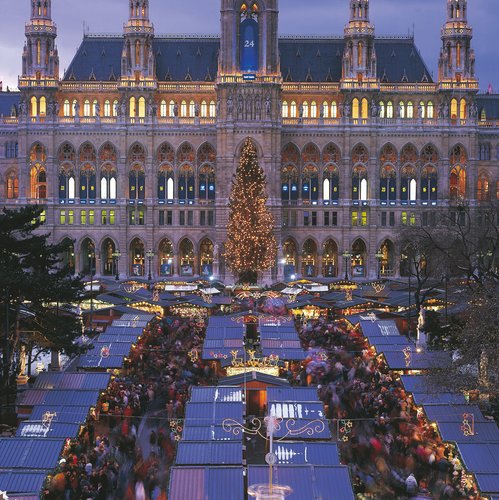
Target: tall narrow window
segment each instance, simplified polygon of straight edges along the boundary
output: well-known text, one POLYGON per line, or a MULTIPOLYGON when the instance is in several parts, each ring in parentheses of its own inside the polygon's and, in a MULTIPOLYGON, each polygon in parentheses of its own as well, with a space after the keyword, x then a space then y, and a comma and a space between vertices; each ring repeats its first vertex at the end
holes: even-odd
POLYGON ((385 118, 386 116, 386 112, 385 105, 384 101, 380 101, 379 104, 379 117, 381 118, 385 118))
POLYGON ((282 108, 282 117, 284 118, 288 118, 289 112, 289 108, 288 103, 287 101, 283 101, 282 108))
POLYGON ((169 115, 170 117, 174 117, 175 115, 175 102, 172 100, 170 100, 169 105, 169 115))
POLYGON ((331 118, 337 118, 338 116, 338 109, 336 101, 333 101, 331 105, 331 118))
POLYGON ((39 40, 38 39, 36 43, 36 47, 37 57, 36 55, 37 65, 40 66, 41 64, 41 41, 39 40))
POLYGON ((363 64, 363 46, 362 42, 359 42, 358 45, 358 57, 357 64, 358 68, 362 68, 363 64))
POLYGON ((460 120, 464 120, 466 119, 467 111, 467 103, 465 99, 463 97, 460 101, 460 107, 459 114, 460 120))
POLYGON ((322 105, 322 116, 325 118, 329 118, 329 106, 327 101, 324 101, 322 105))
POLYGON ((296 118, 297 116, 297 106, 295 101, 292 101, 291 103, 290 110, 290 114, 291 118, 296 118))
POLYGON ((304 118, 308 118, 309 116, 309 105, 307 101, 304 101, 302 104, 302 117, 304 118))
POLYGON ((132 119, 133 118, 136 116, 136 99, 135 97, 131 97, 129 101, 129 115, 132 119))
POLYGON ((451 112, 450 116, 453 120, 457 119, 458 115, 458 103, 457 99, 452 99, 451 102, 451 112))
POLYGON ((196 108, 195 103, 192 99, 189 104, 189 115, 190 117, 194 117, 195 116, 196 108))
POLYGON ((408 119, 412 119, 414 116, 414 109, 412 101, 409 101, 407 104, 406 116, 408 119))
POLYGON ((167 117, 167 110, 168 112, 167 104, 165 100, 162 100, 160 106, 160 116, 164 118, 165 117, 167 117))
POLYGON ((402 101, 400 101, 398 106, 399 112, 399 117, 403 119, 406 117, 405 110, 405 103, 402 101))
POLYGON ((90 102, 87 98, 84 102, 84 109, 83 107, 84 115, 85 117, 89 117, 91 114, 90 102))
POLYGON ((40 98, 39 105, 39 115, 42 117, 46 116, 47 110, 47 103, 45 95, 40 98))
POLYGON ((110 117, 111 115, 111 104, 109 100, 105 100, 104 107, 104 116, 106 117, 110 117))
POLYGON ((70 117, 71 115, 71 109, 69 100, 65 99, 67 100, 64 100, 63 109, 63 113, 64 117, 70 117))
POLYGON ((310 114, 311 118, 317 118, 317 105, 316 101, 312 101, 311 106, 311 112, 310 114))
POLYGON ((434 117, 434 106, 432 101, 429 101, 427 105, 427 118, 429 119, 433 119, 434 117))
POLYGON ((181 117, 187 117, 187 103, 184 99, 181 103, 181 117))
POLYGON ((354 98, 352 102, 352 118, 357 119, 359 118, 359 99, 355 98, 354 98))
POLYGON ((209 114, 211 118, 215 118, 216 116, 216 104, 214 100, 210 101, 209 110, 209 114))
POLYGON ((203 100, 201 104, 201 117, 205 118, 206 117, 208 116, 208 109, 207 104, 205 100, 203 100))
POLYGON ((456 65, 458 69, 461 68, 461 44, 459 41, 456 46, 456 65))
POLYGON ((426 110, 424 101, 420 101, 418 109, 419 113, 419 118, 421 119, 425 119, 426 116, 424 115, 426 114, 425 111, 426 110))
POLYGON ((361 116, 363 119, 367 119, 369 114, 369 107, 368 100, 365 98, 363 98, 361 102, 361 116))
POLYGON ((394 114, 393 102, 392 101, 388 101, 387 103, 386 112, 386 118, 390 118, 389 119, 393 118, 394 114))
POLYGON ((146 102, 144 97, 140 97, 138 100, 138 117, 141 118, 145 118, 146 114, 146 102))

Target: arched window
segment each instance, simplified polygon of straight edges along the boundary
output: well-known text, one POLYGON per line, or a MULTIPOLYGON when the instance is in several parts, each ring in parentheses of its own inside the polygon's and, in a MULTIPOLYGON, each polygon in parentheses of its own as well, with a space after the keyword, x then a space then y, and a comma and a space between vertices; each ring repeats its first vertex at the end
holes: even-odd
POLYGON ((381 169, 380 188, 380 198, 381 204, 386 204, 389 202, 394 204, 396 200, 396 173, 394 168, 390 165, 386 165, 381 169))
POLYGON ((118 108, 119 104, 118 100, 114 100, 113 103, 112 111, 113 117, 117 117, 119 113, 118 108))
POLYGON ((487 174, 482 172, 479 176, 478 181, 478 201, 484 202, 486 201, 490 201, 490 183, 489 178, 487 174))
POLYGON ((421 199, 424 205, 429 203, 436 204, 438 197, 437 189, 438 183, 437 171, 435 167, 431 166, 427 166, 423 168, 421 179, 421 199))
POLYGON ((95 170, 93 166, 89 164, 84 164, 80 169, 80 202, 84 204, 85 203, 95 203, 96 195, 96 177, 95 170))
POLYGON ((183 276, 192 276, 194 273, 194 261, 195 257, 194 250, 194 246, 192 242, 188 239, 183 239, 179 246, 180 254, 180 274, 183 276))
POLYGON ((104 117, 110 117, 111 115, 111 103, 107 98, 104 103, 104 117))
POLYGON ((457 99, 453 98, 451 101, 451 103, 450 116, 452 120, 456 120, 458 116, 458 103, 457 99))
POLYGON ((306 204, 317 204, 319 191, 318 186, 318 172, 317 168, 313 165, 308 165, 303 169, 302 182, 302 201, 306 204))
POLYGON ((194 202, 195 196, 195 184, 194 171, 192 167, 188 164, 184 164, 180 169, 179 175, 178 192, 179 203, 183 204, 188 203, 190 204, 194 202))
POLYGON ((385 118, 386 116, 386 112, 385 105, 384 101, 380 101, 379 104, 379 117, 381 118, 385 118))
POLYGON ((388 101, 387 103, 386 112, 386 118, 390 118, 389 119, 393 118, 394 114, 393 102, 392 101, 388 101))
POLYGON ((112 204, 116 203, 117 195, 117 159, 118 155, 114 146, 110 143, 105 143, 101 148, 99 152, 100 178, 100 197, 101 203, 108 203, 112 204))
POLYGON ((295 279, 296 268, 297 258, 297 253, 296 244, 293 240, 289 238, 284 242, 283 249, 283 255, 285 263, 284 266, 284 275, 286 279, 295 279))
POLYGON ((136 116, 137 111, 136 106, 136 98, 132 96, 129 101, 129 114, 130 118, 135 118, 136 116))
POLYGON ((434 117, 434 105, 432 101, 429 101, 427 104, 427 118, 429 119, 433 119, 434 117))
POLYGON ((335 241, 330 239, 324 243, 322 252, 323 258, 323 276, 331 278, 337 276, 338 251, 338 247, 335 241))
POLYGON ((129 200, 145 200, 145 172, 143 168, 139 165, 134 165, 129 173, 129 200))
POLYGON ((359 104, 359 100, 358 98, 354 98, 352 101, 352 118, 354 119, 358 119, 360 115, 359 104))
POLYGON ((91 110, 90 101, 89 99, 85 99, 83 108, 84 116, 87 117, 91 116, 91 110))
POLYGON ((450 201, 463 201, 466 197, 466 171, 459 166, 455 166, 457 167, 452 168, 450 175, 450 201))
POLYGON ((172 242, 166 238, 162 240, 159 246, 159 252, 160 276, 171 276, 173 272, 174 258, 174 251, 172 242))
POLYGON ((184 99, 181 103, 181 111, 180 113, 181 117, 187 117, 187 103, 184 99))
POLYGON ((338 107, 336 101, 332 101, 331 106, 331 118, 338 118, 338 107))
POLYGON ((211 118, 215 118, 216 116, 216 104, 214 100, 210 101, 209 110, 209 114, 211 118))
POLYGON ((34 117, 38 116, 38 101, 36 97, 34 96, 32 96, 30 100, 31 105, 30 108, 30 114, 33 118, 34 117))
POLYGON ((291 118, 296 118, 297 116, 297 106, 295 101, 292 101, 291 103, 290 110, 290 114, 291 118))
POLYGON ((92 104, 92 116, 97 116, 98 101, 96 100, 94 100, 92 104))
POLYGON ((39 113, 40 117, 45 117, 47 113, 47 101, 45 96, 41 96, 39 102, 39 113))
POLYGON ((63 113, 64 117, 70 117, 71 115, 71 110, 70 101, 67 99, 65 99, 63 105, 63 113))
POLYGON ((414 116, 414 107, 412 101, 410 101, 407 103, 406 116, 408 119, 412 119, 414 116))
POLYGON ((168 110, 167 104, 165 100, 162 100, 160 104, 160 117, 165 118, 166 116, 167 118, 168 110))
POLYGON ((327 101, 324 101, 322 105, 322 116, 325 118, 329 118, 329 106, 327 101))
POLYGON ((357 166, 353 169, 352 176, 352 201, 357 202, 365 202, 368 198, 368 194, 367 169, 362 166, 357 166))
POLYGON ((369 106, 367 98, 363 98, 361 102, 361 118, 366 119, 368 118, 369 114, 369 106))
POLYGON ((288 103, 287 101, 283 101, 282 106, 282 117, 284 118, 288 118, 289 114, 289 108, 288 103))
POLYGON ((337 167, 331 165, 326 167, 324 171, 323 182, 323 200, 325 205, 333 204, 337 204, 339 200, 339 172, 337 167))
POLYGON ((312 101, 310 110, 310 114, 311 118, 317 118, 317 105, 316 101, 312 101))
POLYGON ((146 114, 146 101, 144 97, 140 97, 138 100, 138 118, 145 118, 146 114))
POLYGON ((68 143, 64 143, 60 148, 58 154, 58 161, 60 166, 59 173, 59 199, 61 203, 70 203, 74 202, 76 195, 75 168, 76 160, 76 152, 72 145, 68 143))
POLYGON ((460 101, 460 105, 459 116, 460 120, 466 120, 467 114, 467 103, 466 99, 462 98, 460 101))
POLYGON ((215 200, 216 191, 215 176, 216 151, 214 149, 209 143, 205 143, 199 150, 197 156, 197 163, 199 167, 199 200, 215 200))
POLYGON ((417 198, 417 188, 416 171, 413 166, 406 166, 402 169, 401 178, 401 200, 402 204, 415 203, 417 198))
POLYGON ((11 171, 7 174, 6 179, 7 189, 6 191, 7 199, 17 199, 19 196, 19 182, 18 177, 16 171, 11 171))
POLYGON ((419 106, 419 118, 424 119, 425 119, 426 115, 425 110, 426 110, 424 101, 420 101, 419 106))
POLYGON ((72 115, 75 116, 79 116, 79 112, 77 112, 78 102, 75 98, 72 102, 72 115))
POLYGON ((190 117, 194 117, 196 113, 196 106, 194 101, 192 99, 189 104, 189 115, 190 117))
POLYGON ((363 64, 363 46, 362 42, 359 41, 358 43, 357 50, 357 66, 358 68, 362 68, 363 64))
POLYGON ((282 151, 281 162, 282 166, 281 173, 281 198, 283 202, 295 202, 298 200, 299 184, 298 168, 300 163, 300 153, 297 147, 293 144, 287 144, 282 151))
POLYGON ((175 111, 176 107, 175 102, 176 101, 170 100, 169 105, 169 117, 174 117, 175 115, 175 111))
POLYGON ((400 118, 403 119, 406 117, 405 108, 405 103, 402 101, 400 101, 398 105, 399 115, 400 118))
POLYGON ((309 116, 309 105, 307 101, 304 101, 302 104, 302 117, 304 118, 308 118, 309 116))
POLYGON ((208 108, 207 103, 204 99, 201 103, 200 114, 201 112, 201 117, 206 118, 208 115, 208 108))

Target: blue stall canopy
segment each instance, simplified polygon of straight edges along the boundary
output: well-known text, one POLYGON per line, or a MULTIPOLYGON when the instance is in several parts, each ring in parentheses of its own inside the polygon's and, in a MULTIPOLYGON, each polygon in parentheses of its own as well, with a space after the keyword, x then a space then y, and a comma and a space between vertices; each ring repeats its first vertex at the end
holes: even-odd
POLYGON ((242 442, 225 441, 197 442, 188 442, 180 441, 178 444, 175 462, 178 465, 240 465, 242 461, 243 455, 242 442))
POLYGON ((218 387, 192 387, 190 398, 190 402, 195 403, 226 402, 242 402, 242 389, 235 387, 224 387, 220 386, 218 387))
POLYGON ((138 336, 134 334, 118 334, 120 335, 109 334, 106 332, 100 334, 98 338, 99 342, 108 343, 125 343, 132 344, 138 342, 138 336))
POLYGON ((48 471, 54 469, 57 464, 63 448, 65 441, 64 439, 45 439, 19 438, 0 438, 0 469, 44 470, 48 471))
POLYGON ((473 414, 475 423, 481 422, 483 423, 488 422, 477 405, 448 405, 424 405, 424 409, 427 416, 430 421, 439 422, 462 422, 464 414, 473 414))
POLYGON ((319 402, 317 388, 311 387, 297 387, 293 388, 279 387, 274 387, 272 388, 267 388, 267 401, 272 402, 298 402, 296 401, 305 402, 319 402))
POLYGON ((282 330, 276 331, 275 329, 269 330, 261 331, 260 338, 263 341, 273 340, 286 341, 300 341, 296 330, 282 330))
POLYGON ((467 470, 474 473, 496 473, 499 469, 499 443, 457 443, 457 447, 467 470))
POLYGON ((416 405, 421 406, 453 404, 454 405, 465 405, 467 401, 464 395, 459 393, 412 393, 413 400, 416 405))
MULTIPOLYGON (((280 466, 275 468, 273 477, 276 484, 286 485, 292 488, 293 492, 287 497, 287 500, 322 500, 332 498, 340 500, 353 500, 354 498, 348 468, 341 466, 334 467, 324 466, 280 466)), ((248 466, 248 485, 256 484, 268 483, 268 476, 269 472, 267 466, 248 466)))
POLYGON ((113 321, 111 326, 116 327, 138 328, 144 328, 148 326, 149 321, 145 319, 137 320, 128 320, 118 319, 120 320, 115 320, 113 321))
POLYGON ((405 353, 401 351, 393 351, 385 352, 384 355, 389 369, 396 370, 422 370, 439 369, 449 367, 451 364, 451 355, 449 352, 439 351, 428 351, 416 352, 414 349, 411 353, 411 358, 409 362, 406 360, 405 353))
POLYGON ((318 440, 328 440, 333 437, 329 428, 328 421, 321 419, 314 420, 296 419, 284 419, 274 433, 275 438, 291 440, 294 439, 301 441, 318 440), (305 431, 310 429, 310 433, 305 431))
POLYGON ((325 418, 324 410, 324 406, 322 402, 303 402, 299 401, 295 402, 269 402, 268 403, 269 414, 276 417, 281 418, 301 419, 306 420, 322 419, 325 418))
POLYGON ((369 339, 379 337, 396 336, 401 337, 400 332, 394 320, 374 320, 376 321, 361 319, 359 323, 362 331, 363 335, 369 339))
POLYGON ((310 443, 300 442, 286 442, 282 441, 274 444, 274 452, 277 457, 277 465, 324 465, 335 466, 340 465, 337 443, 326 443, 314 442, 310 443))
POLYGON ((467 435, 465 436, 462 430, 462 422, 443 422, 439 421, 437 425, 441 436, 444 441, 451 441, 461 443, 469 443, 473 442, 482 443, 499 443, 499 430, 495 422, 475 422, 474 427, 474 435, 467 435))
POLYGON ((172 467, 170 478, 169 500, 242 500, 245 498, 243 468, 239 467, 172 467))
POLYGON ((119 327, 111 325, 106 328, 106 329, 102 334, 115 336, 117 337, 125 335, 129 336, 134 335, 138 339, 143 333, 144 329, 141 327, 119 327))
POLYGON ((102 390, 107 388, 109 384, 111 375, 106 373, 89 373, 67 372, 42 372, 37 377, 33 387, 36 389, 49 389, 88 390, 102 390))
POLYGON ((52 422, 80 424, 85 422, 88 416, 89 410, 89 406, 73 406, 51 405, 38 405, 33 407, 32 411, 30 415, 30 420, 39 421, 43 420, 45 413, 52 413, 52 422))
POLYGON ((237 434, 237 435, 230 431, 226 431, 222 426, 217 426, 213 425, 207 426, 192 426, 188 424, 184 426, 182 433, 182 441, 237 441, 242 442, 243 438, 243 433, 237 434))
POLYGON ((38 498, 46 478, 46 473, 32 471, 0 471, 0 491, 6 491, 10 498, 14 498, 14 495, 22 494, 24 495, 31 494, 38 498))
POLYGON ((86 406, 88 407, 95 406, 100 395, 100 391, 96 390, 80 390, 78 391, 53 389, 55 390, 46 390, 32 389, 21 394, 17 406, 53 405, 68 406, 86 406))
POLYGON ((37 421, 33 420, 28 420, 21 423, 16 433, 16 437, 35 438, 68 438, 73 439, 77 437, 81 428, 81 424, 52 422, 50 425, 43 424, 42 420, 37 421))
POLYGON ((124 361, 125 356, 121 355, 112 355, 108 357, 94 356, 83 355, 79 357, 78 368, 85 370, 98 369, 96 370, 119 369, 123 367, 124 361))
POLYGON ((92 348, 88 350, 85 354, 85 356, 91 357, 91 356, 100 358, 103 350, 108 351, 110 356, 128 356, 130 352, 132 347, 132 343, 118 342, 105 343, 100 341, 94 343, 92 348))
MULTIPOLYGON (((499 494, 499 470, 498 472, 488 474, 482 473, 474 474, 477 481, 480 492, 486 494, 499 494)), ((499 498, 498 496, 493 498, 499 498)))
POLYGON ((124 314, 120 317, 119 321, 144 321, 149 322, 156 317, 154 316, 156 315, 148 313, 142 312, 140 313, 128 313, 124 314))
POLYGON ((185 418, 185 424, 193 426, 205 426, 216 425, 220 426, 225 419, 233 419, 241 423, 243 422, 243 406, 242 402, 226 403, 217 403, 215 402, 211 404, 207 403, 189 403, 186 405, 185 418))

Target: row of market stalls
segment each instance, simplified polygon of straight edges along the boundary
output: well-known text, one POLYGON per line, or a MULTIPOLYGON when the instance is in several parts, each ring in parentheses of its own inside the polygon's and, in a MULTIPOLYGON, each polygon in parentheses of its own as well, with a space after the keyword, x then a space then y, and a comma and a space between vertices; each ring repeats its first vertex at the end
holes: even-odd
POLYGON ((485 417, 477 405, 470 403, 470 395, 449 390, 439 385, 431 373, 436 369, 444 369, 451 364, 450 352, 432 351, 421 348, 400 333, 394 320, 379 320, 373 313, 369 317, 360 315, 358 325, 368 344, 386 363, 388 368, 399 375, 405 390, 412 398, 421 416, 425 416, 443 440, 451 446, 460 465, 467 473, 463 475, 463 480, 473 480, 473 474, 482 494, 494 499, 499 498, 499 429, 494 420, 485 417))
POLYGON ((72 439, 78 437, 88 418, 94 416, 101 394, 108 388, 112 375, 111 371, 122 367, 125 359, 154 315, 129 313, 116 320, 92 343, 92 347, 84 354, 75 359, 67 372, 43 372, 38 375, 33 385, 20 393, 16 405, 18 417, 21 421, 14 438, 0 438, 0 491, 6 491, 11 498, 37 499, 47 477, 58 464, 61 456, 72 439))
POLYGON ((273 433, 273 451, 272 480, 274 485, 284 485, 291 488, 290 500, 306 500, 328 498, 331 491, 335 491, 338 499, 354 499, 348 468, 340 465, 337 445, 331 439, 331 433, 315 388, 291 388, 285 380, 250 371, 242 381, 239 375, 222 380, 223 385, 216 387, 193 387, 183 423, 183 429, 178 429, 179 440, 175 464, 171 470, 169 499, 182 500, 198 498, 242 500, 246 498, 246 491, 254 484, 269 483, 270 466, 264 462, 269 450, 269 428, 265 421, 248 414, 245 402, 249 391, 266 389, 261 400, 262 410, 266 407, 268 416, 275 417, 279 423, 273 433))

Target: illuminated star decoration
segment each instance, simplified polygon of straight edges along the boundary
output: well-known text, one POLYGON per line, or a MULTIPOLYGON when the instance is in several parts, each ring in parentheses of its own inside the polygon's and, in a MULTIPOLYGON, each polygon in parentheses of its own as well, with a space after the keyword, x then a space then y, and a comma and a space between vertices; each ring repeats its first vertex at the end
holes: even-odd
POLYGON ((344 420, 342 419, 338 421, 338 438, 340 441, 347 442, 349 441, 350 437, 349 435, 351 434, 353 427, 353 422, 350 420, 344 420))
POLYGON ((404 348, 403 351, 405 363, 407 368, 410 367, 412 359, 412 350, 410 346, 404 348))
POLYGON ((199 360, 198 352, 197 349, 192 349, 188 354, 189 357, 192 363, 194 363, 199 360))
POLYGON ((474 436, 475 434, 475 429, 474 414, 470 413, 464 413, 461 427, 461 431, 462 431, 464 436, 474 436))
POLYGON ((6 491, 0 491, 0 500, 9 500, 9 498, 6 491))

